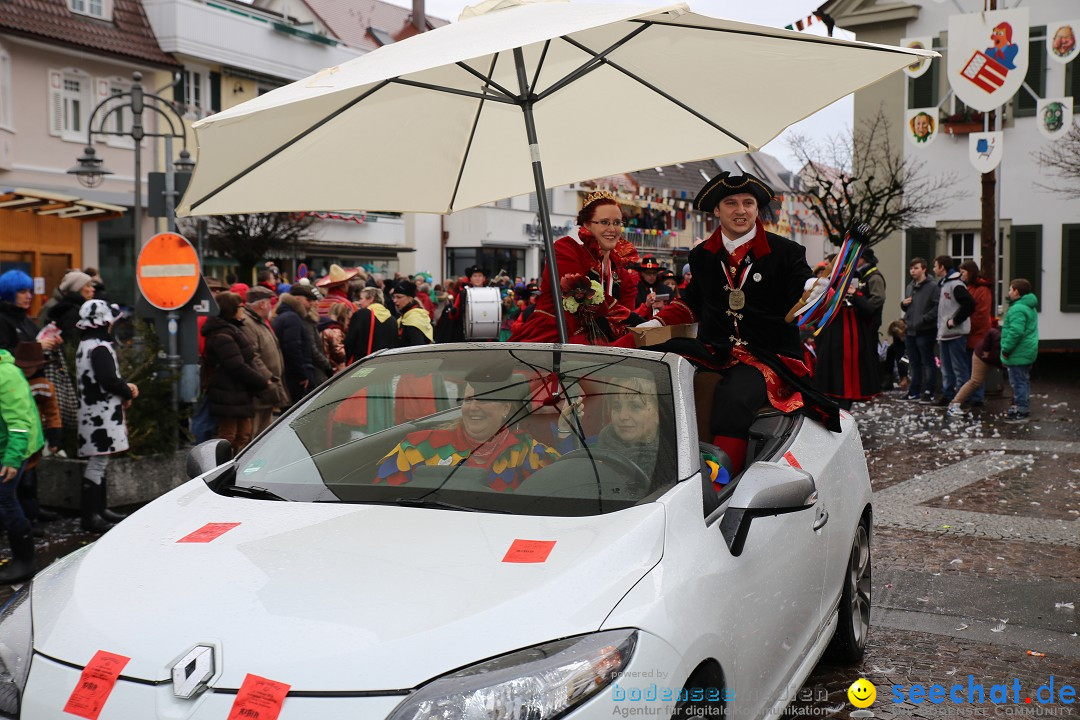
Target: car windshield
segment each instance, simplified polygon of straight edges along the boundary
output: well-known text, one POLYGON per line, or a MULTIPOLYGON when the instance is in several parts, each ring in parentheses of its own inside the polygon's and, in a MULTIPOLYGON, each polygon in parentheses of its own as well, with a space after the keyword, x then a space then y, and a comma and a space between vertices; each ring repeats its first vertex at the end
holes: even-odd
POLYGON ((231 472, 216 483, 221 492, 255 487, 246 496, 309 502, 377 503, 531 515, 584 516, 616 511, 653 498, 675 482, 675 436, 670 368, 660 361, 572 350, 470 349, 385 355, 354 365, 284 418, 239 456, 231 472))

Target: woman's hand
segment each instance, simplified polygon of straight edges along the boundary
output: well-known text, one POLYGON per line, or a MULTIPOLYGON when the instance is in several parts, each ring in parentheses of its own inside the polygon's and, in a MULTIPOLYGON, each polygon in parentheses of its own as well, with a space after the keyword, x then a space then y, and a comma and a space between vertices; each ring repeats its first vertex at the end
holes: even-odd
POLYGON ((579 424, 584 415, 583 397, 579 396, 569 401, 564 399, 560 405, 560 416, 557 425, 559 435, 566 435, 570 434, 574 425, 572 418, 575 415, 579 424))
POLYGON ((138 388, 135 384, 131 383, 127 383, 128 388, 131 392, 131 400, 137 398, 139 393, 138 388))

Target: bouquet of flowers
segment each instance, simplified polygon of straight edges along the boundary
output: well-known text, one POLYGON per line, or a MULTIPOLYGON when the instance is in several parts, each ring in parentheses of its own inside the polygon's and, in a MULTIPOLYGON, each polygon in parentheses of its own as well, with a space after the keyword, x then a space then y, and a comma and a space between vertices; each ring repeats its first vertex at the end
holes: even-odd
POLYGON ((563 308, 577 318, 580 325, 587 335, 590 341, 594 343, 606 339, 605 334, 596 321, 595 312, 603 304, 604 294, 603 288, 600 283, 578 274, 569 274, 563 276, 560 281, 563 308))

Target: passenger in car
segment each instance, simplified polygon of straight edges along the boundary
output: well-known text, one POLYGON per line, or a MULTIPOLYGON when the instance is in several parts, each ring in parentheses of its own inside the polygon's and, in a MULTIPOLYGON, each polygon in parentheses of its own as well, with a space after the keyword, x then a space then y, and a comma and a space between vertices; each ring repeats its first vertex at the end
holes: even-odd
POLYGON ((466 385, 459 420, 443 428, 418 431, 410 434, 383 458, 376 473, 374 484, 402 485, 411 481, 416 468, 422 466, 457 466, 487 469, 491 474, 489 486, 496 491, 514 490, 533 473, 558 459, 560 453, 514 427, 522 411, 529 388, 528 383, 510 380, 506 382, 472 382, 466 385))
MULTIPOLYGON (((587 446, 616 452, 634 462, 647 475, 652 477, 655 471, 658 449, 659 407, 655 382, 651 378, 631 377, 614 379, 608 382, 604 389, 610 414, 610 422, 602 428, 595 438, 584 438, 587 446)), ((574 430, 580 425, 570 416, 575 413, 580 421, 585 413, 583 398, 579 398, 563 407, 558 423, 558 449, 562 454, 582 446, 580 440, 574 430)))

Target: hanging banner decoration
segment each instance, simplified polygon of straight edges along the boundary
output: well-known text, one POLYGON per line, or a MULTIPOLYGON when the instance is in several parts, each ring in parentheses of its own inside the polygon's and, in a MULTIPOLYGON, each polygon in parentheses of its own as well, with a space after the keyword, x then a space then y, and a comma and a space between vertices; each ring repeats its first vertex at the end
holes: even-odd
POLYGON ((980 173, 985 173, 993 171, 1001 161, 1003 150, 1003 132, 981 132, 969 134, 969 159, 973 167, 980 173))
POLYGON ((1080 20, 1049 23, 1047 27, 1047 39, 1046 46, 1049 57, 1058 63, 1067 64, 1077 57, 1080 52, 1080 46, 1077 42, 1076 32, 1080 30, 1080 20))
POLYGON ((967 106, 976 110, 987 112, 1005 104, 1021 87, 1028 69, 1028 49, 1029 9, 1024 7, 1001 11, 991 11, 949 16, 949 43, 947 73, 950 85, 958 98, 967 106))
POLYGON ((1070 97, 1040 99, 1037 104, 1037 125, 1040 132, 1049 140, 1056 140, 1067 134, 1073 125, 1073 104, 1074 98, 1070 97))
POLYGON ((939 133, 938 111, 936 107, 910 109, 906 111, 905 120, 906 137, 915 147, 925 147, 931 145, 939 133))
MULTIPOLYGON (((915 37, 902 39, 900 43, 901 47, 922 50, 931 50, 933 41, 932 37, 915 37)), ((922 76, 929 68, 931 64, 931 58, 922 58, 908 66, 904 69, 904 73, 910 78, 917 78, 922 76)))

